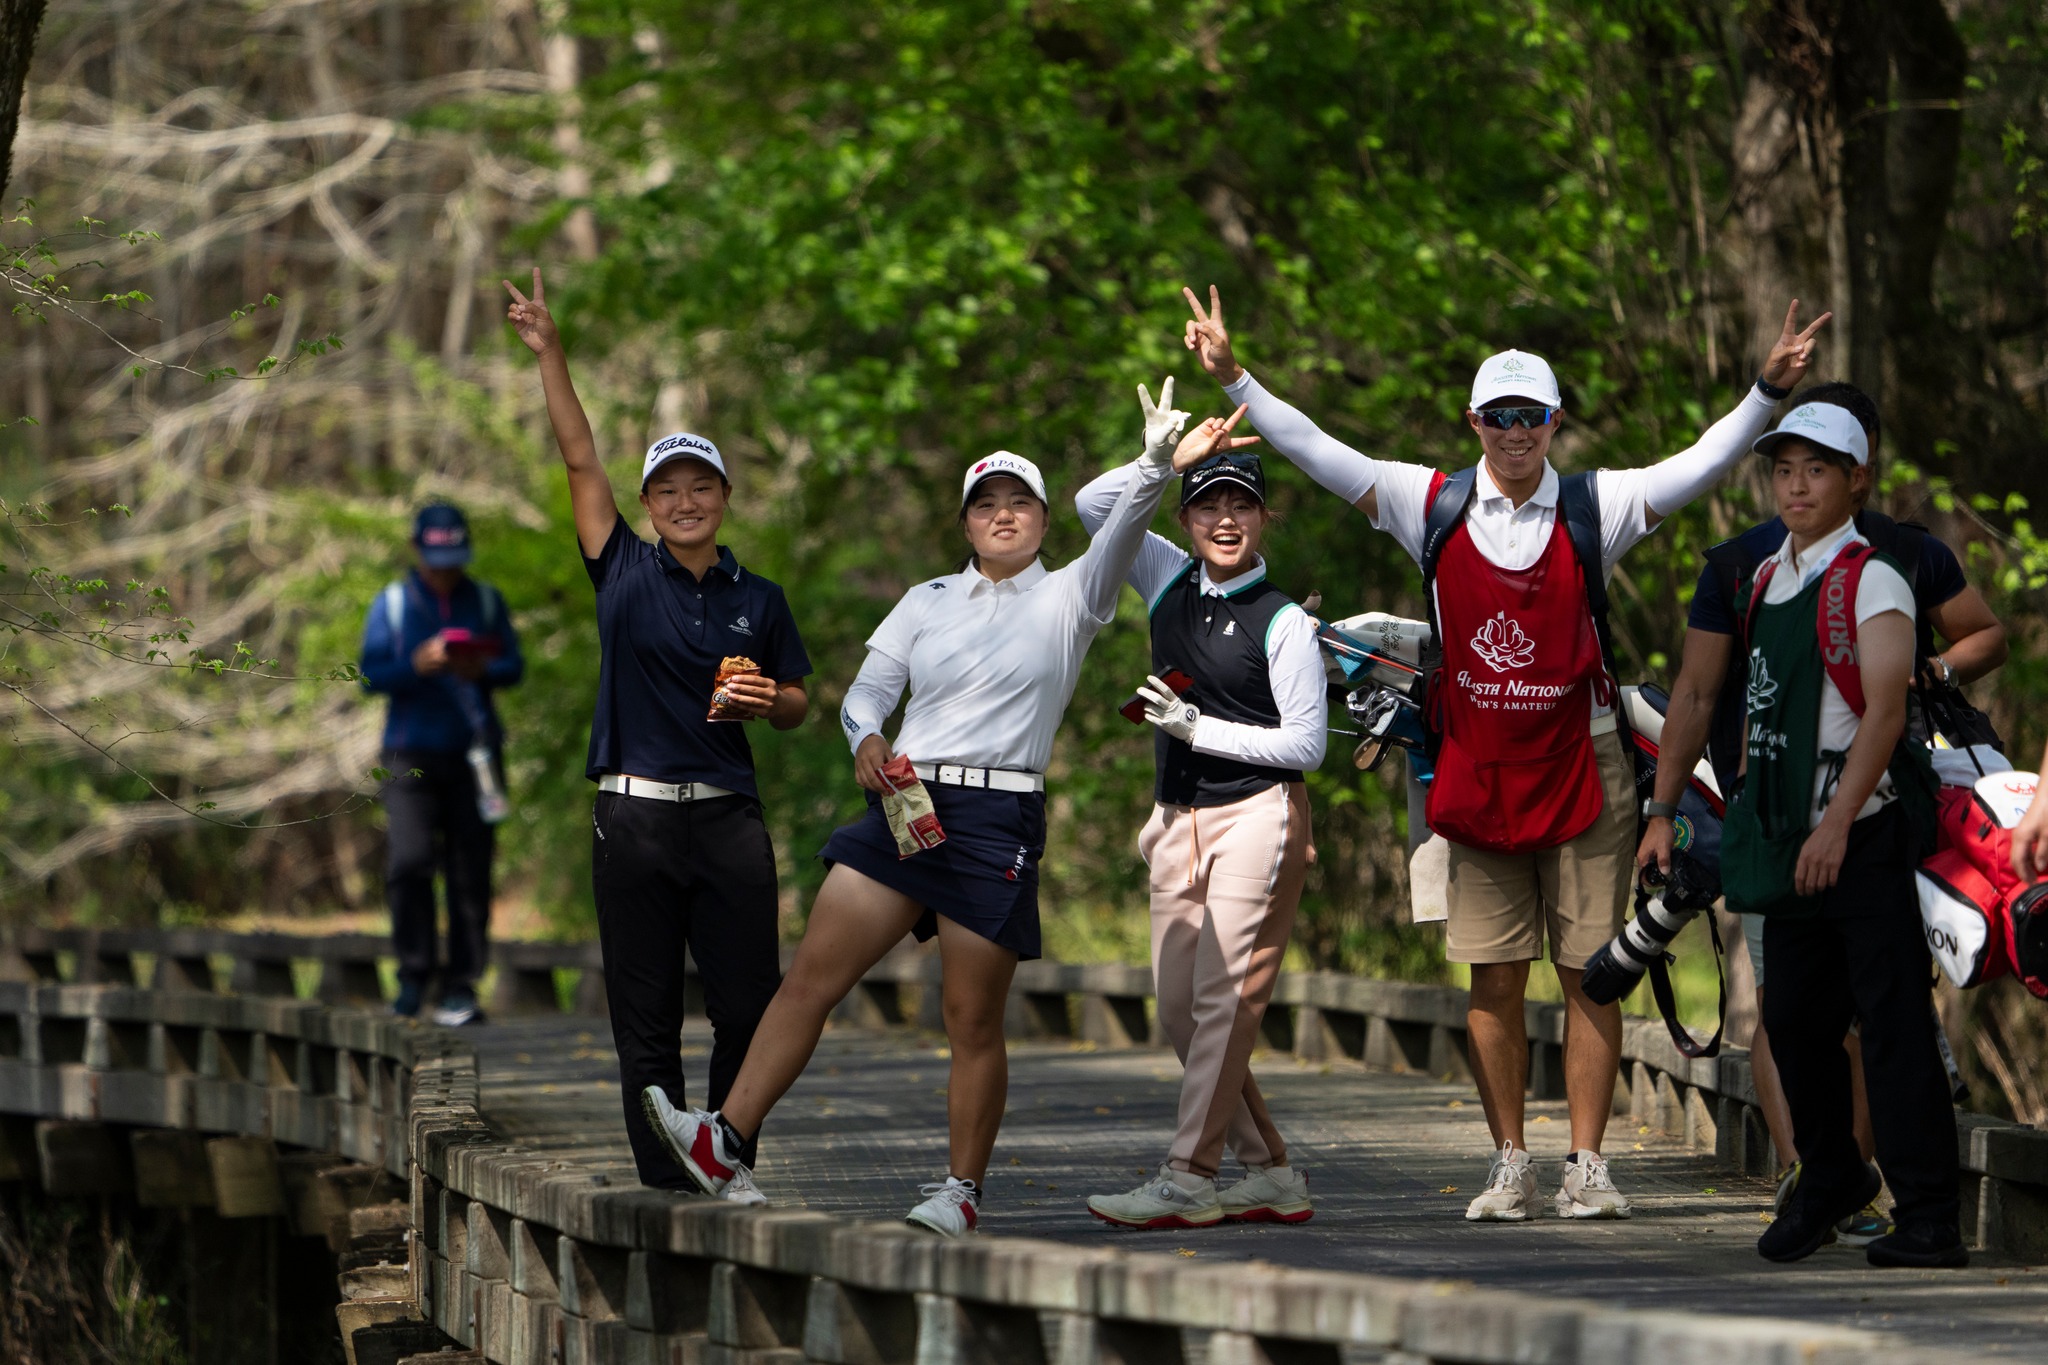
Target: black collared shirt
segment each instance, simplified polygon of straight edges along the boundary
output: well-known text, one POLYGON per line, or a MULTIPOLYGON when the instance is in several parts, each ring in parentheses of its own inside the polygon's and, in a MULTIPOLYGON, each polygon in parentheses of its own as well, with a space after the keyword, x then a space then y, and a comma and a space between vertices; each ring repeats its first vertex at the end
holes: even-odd
POLYGON ((589 778, 618 772, 665 782, 703 782, 750 795, 758 795, 745 724, 707 721, 714 674, 723 657, 744 654, 779 684, 808 677, 812 669, 781 587, 742 568, 726 546, 701 580, 675 562, 663 545, 639 539, 621 516, 599 557, 584 562, 595 588, 601 652, 599 685, 587 765, 589 778))

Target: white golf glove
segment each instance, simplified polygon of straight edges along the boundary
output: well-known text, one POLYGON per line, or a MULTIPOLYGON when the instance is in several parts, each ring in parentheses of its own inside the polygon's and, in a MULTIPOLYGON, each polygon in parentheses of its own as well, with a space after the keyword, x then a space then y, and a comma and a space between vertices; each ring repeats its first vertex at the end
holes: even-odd
POLYGON ((1169 465, 1191 413, 1173 410, 1174 379, 1170 376, 1163 381, 1159 403, 1155 406, 1146 385, 1137 386, 1144 419, 1144 434, 1145 446, 1142 461, 1156 465, 1169 465))
POLYGON ((1145 702, 1145 718, 1151 723, 1182 742, 1192 745, 1201 713, 1198 706, 1175 693, 1169 685, 1156 676, 1148 676, 1146 684, 1136 689, 1145 702))

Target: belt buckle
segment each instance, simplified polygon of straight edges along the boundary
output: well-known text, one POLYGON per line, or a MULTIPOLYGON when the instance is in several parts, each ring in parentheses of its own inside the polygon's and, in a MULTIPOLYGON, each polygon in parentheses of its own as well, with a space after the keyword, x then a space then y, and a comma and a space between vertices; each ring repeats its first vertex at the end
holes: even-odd
POLYGON ((697 784, 687 781, 674 785, 675 801, 679 803, 688 803, 696 800, 695 789, 697 784))
POLYGON ((989 770, 985 768, 964 768, 962 772, 962 786, 974 788, 987 788, 989 784, 989 770))

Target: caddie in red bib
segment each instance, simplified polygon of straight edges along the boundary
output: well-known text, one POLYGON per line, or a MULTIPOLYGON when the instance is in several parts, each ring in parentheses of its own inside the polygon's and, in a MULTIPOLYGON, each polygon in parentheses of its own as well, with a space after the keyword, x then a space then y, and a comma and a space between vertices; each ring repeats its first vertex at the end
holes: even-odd
POLYGON ((1544 359, 1513 349, 1488 357, 1474 378, 1465 419, 1484 451, 1481 464, 1448 476, 1426 467, 1373 459, 1339 442, 1260 384, 1236 362, 1214 288, 1206 309, 1190 290, 1186 343, 1272 446, 1399 541, 1421 567, 1442 659, 1426 707, 1438 751, 1426 819, 1449 846, 1447 956, 1471 967, 1470 1062, 1495 1145, 1487 1182, 1465 1211, 1471 1221, 1522 1221, 1537 1215, 1536 1180, 1524 1142, 1523 1100, 1529 1067, 1524 1005, 1530 964, 1548 947, 1566 1003, 1565 1065, 1572 1129, 1553 1206, 1563 1218, 1618 1218, 1631 1212, 1598 1150, 1613 1098, 1621 1032, 1618 1006, 1592 1004, 1582 989, 1582 968, 1623 923, 1630 887, 1637 825, 1632 768, 1617 727, 1613 652, 1606 628, 1606 579, 1621 554, 1737 464, 1806 369, 1823 316, 1801 331, 1795 301, 1756 386, 1691 448, 1646 468, 1560 476, 1546 458, 1564 409, 1557 380, 1544 359))

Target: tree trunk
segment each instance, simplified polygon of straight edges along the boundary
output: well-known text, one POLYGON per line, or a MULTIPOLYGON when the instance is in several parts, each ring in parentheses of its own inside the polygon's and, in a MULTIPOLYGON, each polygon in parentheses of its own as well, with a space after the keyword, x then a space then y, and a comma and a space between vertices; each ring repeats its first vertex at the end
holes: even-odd
POLYGON ((0 209, 4 209, 6 191, 10 180, 12 147, 17 131, 20 109, 38 32, 45 10, 45 0, 0 0, 0 209))
POLYGON ((1893 18, 1897 110, 1886 118, 1890 127, 1888 170, 1890 197, 1885 259, 1885 329, 1892 348, 1890 371, 1895 452, 1924 466, 1937 439, 1953 436, 1955 397, 1977 386, 1955 328, 1935 305, 1934 275, 1955 192, 1964 121, 1957 103, 1964 90, 1968 53, 1941 0, 1896 0, 1893 18))
POLYGON ((1889 0, 1843 0, 1833 35, 1834 58, 1831 74, 1831 111, 1837 146, 1844 246, 1849 288, 1847 303, 1848 378, 1884 409, 1885 246, 1890 226, 1886 144, 1890 67, 1889 0))

